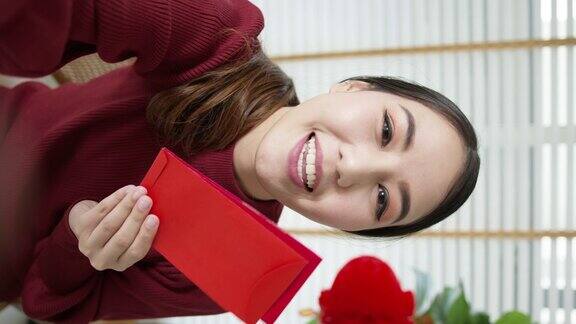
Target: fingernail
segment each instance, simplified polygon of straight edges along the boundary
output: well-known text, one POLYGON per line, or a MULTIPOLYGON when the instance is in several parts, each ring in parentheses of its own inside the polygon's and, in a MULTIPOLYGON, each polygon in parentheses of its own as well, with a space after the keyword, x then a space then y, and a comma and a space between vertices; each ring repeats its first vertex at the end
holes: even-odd
POLYGON ((149 215, 145 223, 146 227, 149 229, 153 229, 157 224, 157 218, 155 216, 149 215))
POLYGON ((150 205, 150 199, 145 197, 143 197, 139 200, 138 205, 141 210, 146 210, 150 205))

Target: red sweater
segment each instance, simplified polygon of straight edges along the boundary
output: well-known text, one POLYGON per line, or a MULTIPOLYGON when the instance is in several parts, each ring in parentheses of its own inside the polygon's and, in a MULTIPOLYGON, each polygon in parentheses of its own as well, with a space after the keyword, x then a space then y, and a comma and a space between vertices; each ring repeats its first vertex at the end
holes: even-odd
MULTIPOLYGON (((68 226, 68 211, 77 202, 84 199, 99 201, 125 184, 139 184, 161 147, 145 118, 145 108, 149 100, 158 90, 185 82, 230 60, 242 58, 243 37, 237 34, 216 38, 216 33, 231 26, 258 46, 256 37, 263 28, 263 17, 258 8, 244 0, 225 1, 221 0, 56 0, 48 1, 0 0, 0 73, 32 77, 50 74, 74 58, 96 51, 107 62, 117 62, 136 55, 137 60, 133 67, 119 69, 84 84, 67 84, 52 90, 37 82, 27 82, 12 89, 0 88, 0 301, 9 301, 21 296, 24 311, 32 318, 59 322, 82 323, 98 319, 150 318, 219 313, 224 311, 152 248, 145 258, 123 272, 95 270, 77 247, 78 242, 68 226)), ((283 208, 278 201, 254 201, 240 190, 233 173, 233 144, 220 152, 207 152, 183 159, 276 222, 283 208)))

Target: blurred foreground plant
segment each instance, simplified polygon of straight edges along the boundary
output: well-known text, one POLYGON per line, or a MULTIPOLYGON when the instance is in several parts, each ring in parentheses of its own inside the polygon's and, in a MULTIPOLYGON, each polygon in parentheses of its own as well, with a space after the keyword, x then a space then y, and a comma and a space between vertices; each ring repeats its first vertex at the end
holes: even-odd
POLYGON ((349 261, 339 272, 331 288, 322 292, 319 299, 320 311, 309 309, 300 310, 300 316, 313 318, 306 324, 396 324, 401 323, 436 324, 532 324, 531 318, 525 314, 517 311, 511 311, 504 314, 495 322, 491 322, 488 314, 484 312, 473 312, 469 302, 466 297, 462 282, 456 287, 446 287, 432 299, 430 295, 430 276, 415 269, 416 276, 415 301, 411 291, 403 291, 392 270, 386 263, 374 257, 364 256, 349 261))
MULTIPOLYGON (((492 323, 488 314, 484 312, 473 312, 465 294, 464 288, 461 282, 458 287, 446 287, 430 301, 429 295, 430 287, 430 276, 427 274, 415 269, 416 277, 416 310, 415 323, 420 324, 435 324, 439 323, 446 324, 488 324, 492 323)), ((525 314, 517 311, 511 311, 503 314, 494 324, 528 324, 532 323, 531 318, 525 314)))

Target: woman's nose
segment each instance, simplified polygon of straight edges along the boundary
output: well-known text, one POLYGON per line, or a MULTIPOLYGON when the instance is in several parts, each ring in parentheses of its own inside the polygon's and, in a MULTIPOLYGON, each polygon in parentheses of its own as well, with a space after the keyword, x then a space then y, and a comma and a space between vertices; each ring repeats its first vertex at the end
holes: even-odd
POLYGON ((355 147, 348 145, 342 145, 339 151, 339 156, 336 165, 336 174, 338 186, 347 187, 357 184, 368 183, 376 183, 391 178, 398 168, 401 162, 396 153, 392 152, 386 152, 375 149, 373 150, 360 147, 355 147))

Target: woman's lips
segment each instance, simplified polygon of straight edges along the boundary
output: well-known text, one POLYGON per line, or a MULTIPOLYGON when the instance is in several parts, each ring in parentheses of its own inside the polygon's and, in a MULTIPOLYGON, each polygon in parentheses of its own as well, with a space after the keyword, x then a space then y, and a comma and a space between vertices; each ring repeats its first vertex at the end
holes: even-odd
MULTIPOLYGON (((305 136, 294 146, 290 152, 289 157, 288 170, 287 170, 289 177, 296 186, 308 192, 305 188, 303 180, 298 176, 297 166, 299 157, 305 144, 313 133, 310 133, 305 136)), ((316 190, 320 182, 322 175, 322 153, 317 136, 315 136, 316 158, 315 162, 316 178, 314 184, 313 190, 316 190)))
POLYGON ((310 133, 305 136, 294 146, 290 152, 289 157, 289 162, 287 166, 288 168, 288 173, 289 177, 295 185, 303 190, 305 190, 304 184, 302 180, 298 175, 297 171, 297 167, 299 156, 305 144, 309 137, 310 137, 311 133, 310 133))

